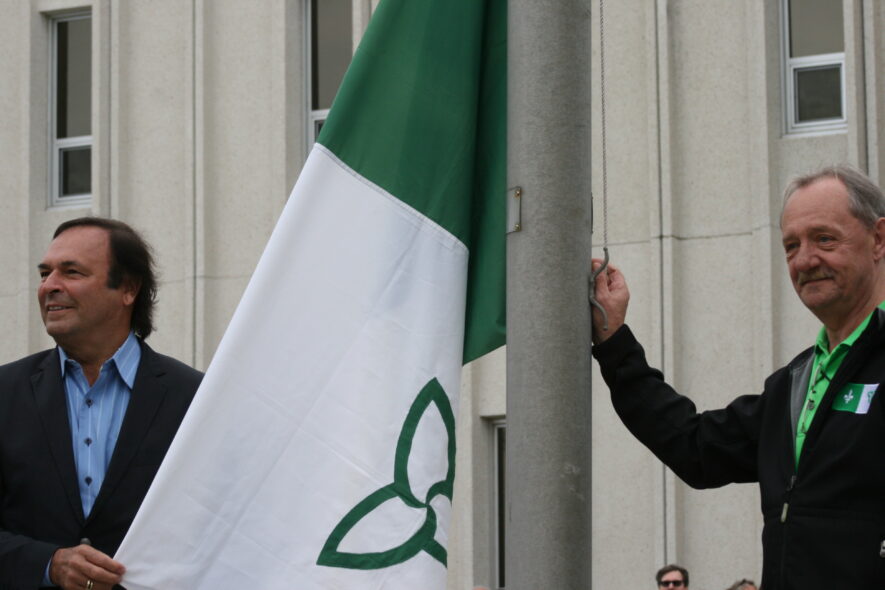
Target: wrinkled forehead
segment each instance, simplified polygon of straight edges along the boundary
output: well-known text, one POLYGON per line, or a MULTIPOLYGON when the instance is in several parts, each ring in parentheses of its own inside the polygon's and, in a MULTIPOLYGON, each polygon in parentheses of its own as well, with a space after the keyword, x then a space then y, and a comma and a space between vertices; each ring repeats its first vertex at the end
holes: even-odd
POLYGON ((786 223, 798 217, 808 220, 816 225, 826 225, 837 217, 841 217, 846 215, 856 219, 855 213, 851 208, 851 201, 846 186, 836 177, 823 177, 796 189, 785 197, 780 216, 780 228, 783 233, 786 223))

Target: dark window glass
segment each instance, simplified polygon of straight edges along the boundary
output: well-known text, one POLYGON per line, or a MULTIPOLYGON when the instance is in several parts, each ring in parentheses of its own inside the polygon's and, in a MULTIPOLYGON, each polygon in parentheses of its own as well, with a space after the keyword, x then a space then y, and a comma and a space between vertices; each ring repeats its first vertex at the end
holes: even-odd
POLYGON ((496 438, 496 456, 497 470, 496 476, 497 488, 497 539, 498 543, 497 564, 498 588, 505 588, 505 524, 506 520, 505 501, 506 497, 505 476, 506 448, 506 429, 503 425, 495 428, 496 438))
POLYGON ((91 147, 64 148, 60 150, 60 168, 59 172, 60 176, 59 183, 61 197, 91 193, 91 147))
POLYGON ((352 0, 312 0, 312 109, 317 110, 330 108, 341 81, 352 57, 353 50, 352 35, 352 0))
POLYGON ((56 96, 57 138, 64 138, 91 135, 91 19, 86 18, 57 22, 57 61, 56 96))
POLYGON ((842 0, 789 0, 790 56, 795 57, 844 52, 842 0))
POLYGON ((840 65, 797 69, 795 73, 796 103, 796 123, 825 119, 834 119, 843 117, 842 106, 840 65))

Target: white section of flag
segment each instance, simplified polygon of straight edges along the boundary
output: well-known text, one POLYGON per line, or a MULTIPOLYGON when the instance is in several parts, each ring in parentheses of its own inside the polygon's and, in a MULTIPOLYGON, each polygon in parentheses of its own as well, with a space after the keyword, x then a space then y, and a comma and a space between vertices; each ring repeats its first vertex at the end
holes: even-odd
MULTIPOLYGON (((116 556, 128 569, 122 583, 130 590, 240 590, 445 588, 445 567, 423 552, 402 564, 373 571, 316 566, 317 558, 330 532, 347 512, 368 495, 392 481, 395 445, 406 414, 418 393, 431 378, 437 378, 456 409, 463 347, 467 251, 464 245, 439 226, 354 172, 319 144, 312 151, 192 405, 146 499, 116 556)), ((388 502, 342 543, 342 550, 371 553, 395 547, 416 531, 425 515, 396 501, 388 502)), ((428 412, 419 427, 409 472, 414 490, 445 478, 447 464, 445 427, 428 412)), ((436 539, 445 546, 448 507, 440 507, 436 539)))
POLYGON ((859 400, 857 408, 855 412, 857 414, 868 414, 872 400, 880 384, 864 384, 861 395, 861 399, 859 400))

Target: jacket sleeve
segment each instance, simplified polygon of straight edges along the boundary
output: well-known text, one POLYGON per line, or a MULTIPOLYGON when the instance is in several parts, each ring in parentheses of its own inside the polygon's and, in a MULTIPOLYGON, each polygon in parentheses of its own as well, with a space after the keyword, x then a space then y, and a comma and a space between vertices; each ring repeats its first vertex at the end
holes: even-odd
POLYGON ((604 343, 594 346, 593 355, 599 362, 603 378, 608 386, 615 411, 633 435, 689 485, 695 488, 711 488, 733 483, 757 481, 757 451, 761 419, 765 401, 765 396, 749 395, 739 397, 723 409, 698 413, 692 400, 679 394, 664 381, 662 372, 648 365, 643 349, 625 324, 604 343))
POLYGON ((14 457, 18 464, 29 463, 31 474, 41 478, 47 474, 45 467, 32 453, 32 439, 20 436, 24 432, 36 432, 41 431, 37 423, 25 418, 31 416, 33 397, 30 393, 30 376, 47 354, 39 354, 0 367, 0 589, 34 589, 42 586, 49 561, 60 545, 21 534, 20 522, 32 522, 36 519, 46 517, 46 512, 33 508, 29 503, 30 490, 17 490, 12 480, 7 458, 14 457), (13 396, 11 391, 27 391, 29 395, 13 396), (23 400, 27 408, 16 403, 23 400))
MULTIPOLYGON (((26 536, 13 533, 3 528, 0 522, 0 588, 4 589, 27 590, 32 590, 43 586, 44 577, 48 563, 59 546, 55 544, 36 540, 26 536)), ((0 476, 0 503, 5 502, 6 489, 0 476)))

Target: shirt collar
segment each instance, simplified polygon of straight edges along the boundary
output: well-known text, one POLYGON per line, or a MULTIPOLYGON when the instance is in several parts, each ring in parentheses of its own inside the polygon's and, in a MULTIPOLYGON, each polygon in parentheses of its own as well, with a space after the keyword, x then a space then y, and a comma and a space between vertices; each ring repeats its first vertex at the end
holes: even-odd
MULTIPOLYGON (((121 345, 111 358, 106 361, 103 366, 113 365, 122 379, 131 390, 133 388, 135 377, 141 357, 141 348, 134 332, 130 332, 123 344, 121 345)), ((77 362, 70 358, 62 348, 58 346, 59 357, 62 377, 66 375, 67 360, 69 360, 73 363, 77 362)))
MULTIPOLYGON (((861 322, 849 336, 833 349, 834 353, 836 349, 843 348, 849 348, 861 335, 868 325, 875 310, 861 322)), ((816 353, 824 355, 830 354, 829 343, 825 327, 821 326, 816 342, 816 353)), ((885 310, 885 300, 878 305, 877 309, 885 310)))

